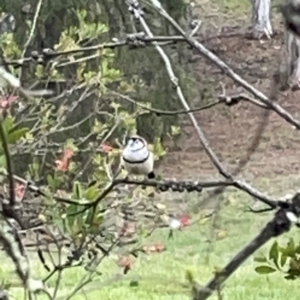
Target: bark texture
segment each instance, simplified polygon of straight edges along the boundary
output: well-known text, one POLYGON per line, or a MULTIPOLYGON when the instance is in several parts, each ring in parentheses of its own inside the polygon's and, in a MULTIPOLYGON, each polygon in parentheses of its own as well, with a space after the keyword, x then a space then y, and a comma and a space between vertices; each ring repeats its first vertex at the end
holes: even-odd
POLYGON ((287 56, 287 63, 289 74, 291 84, 290 84, 293 89, 299 89, 300 85, 300 62, 299 58, 300 48, 300 38, 296 36, 296 35, 289 31, 287 31, 286 34, 287 56))
POLYGON ((271 1, 269 0, 251 0, 252 4, 252 16, 253 30, 253 34, 255 38, 260 38, 265 35, 269 39, 273 33, 272 26, 270 20, 270 9, 271 1))

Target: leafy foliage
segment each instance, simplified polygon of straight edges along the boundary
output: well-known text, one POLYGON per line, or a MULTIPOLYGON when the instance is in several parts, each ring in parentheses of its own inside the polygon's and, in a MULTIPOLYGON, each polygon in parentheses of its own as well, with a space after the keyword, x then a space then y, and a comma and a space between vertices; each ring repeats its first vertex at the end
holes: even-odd
MULTIPOLYGON (((71 299, 81 287, 102 275, 98 267, 104 258, 109 257, 114 259, 125 275, 134 267, 135 259, 140 253, 146 254, 161 253, 167 249, 163 242, 146 243, 148 237, 159 227, 169 229, 169 239, 175 230, 183 230, 192 223, 189 215, 173 215, 165 204, 155 203, 153 187, 162 192, 169 190, 180 192, 196 190, 200 193, 204 187, 218 186, 224 188, 231 185, 256 196, 257 192, 242 182, 234 179, 239 170, 232 175, 226 172, 210 147, 203 133, 198 128, 198 135, 206 151, 219 171, 225 178, 227 182, 199 183, 169 181, 168 185, 158 180, 149 184, 145 190, 145 183, 121 178, 127 175, 125 171, 120 172, 120 152, 127 136, 134 133, 149 133, 150 147, 157 161, 167 153, 160 139, 169 134, 175 137, 180 135, 180 128, 171 116, 169 122, 161 121, 161 113, 151 112, 151 105, 172 109, 178 99, 169 95, 168 91, 175 86, 178 98, 186 109, 183 113, 191 111, 175 76, 167 55, 155 44, 166 66, 164 73, 155 71, 161 64, 161 60, 152 60, 150 47, 141 52, 132 54, 134 59, 123 59, 130 72, 126 74, 119 60, 120 53, 114 49, 128 44, 133 50, 137 46, 132 42, 115 40, 114 45, 103 43, 111 32, 109 22, 96 21, 102 14, 97 2, 87 3, 80 1, 75 6, 72 0, 57 5, 47 13, 45 6, 40 9, 43 0, 39 0, 32 22, 27 19, 21 31, 26 33, 26 42, 19 36, 9 33, 1 37, 0 44, 3 55, 2 73, 11 75, 19 83, 10 87, 7 79, 1 86, 1 132, 2 146, 0 154, 1 183, 3 187, 1 223, 1 240, 5 234, 13 238, 5 246, 7 253, 16 249, 19 258, 25 259, 24 273, 13 258, 18 274, 29 294, 44 291, 44 283, 56 273, 58 278, 52 299, 56 299, 62 272, 67 268, 83 266, 87 274, 66 298, 71 299), (17 229, 6 220, 13 218, 25 230, 34 228, 39 234, 45 234, 47 238, 46 248, 52 263, 53 271, 47 266, 42 249, 38 248, 37 254, 50 275, 37 283, 31 280, 28 260, 19 241, 17 229), (55 91, 55 95, 29 97, 24 91, 23 86, 37 86, 42 89, 55 91), (20 206, 24 213, 29 210, 26 227, 14 215, 20 206), (50 247, 51 242, 56 246, 60 262, 55 263, 50 247), (55 13, 61 19, 58 26, 51 25, 55 13), (62 254, 62 249, 66 246, 70 252, 68 256, 62 254), (154 67, 154 71, 142 74, 150 65, 154 67), (161 83, 166 87, 164 91, 154 88, 161 83), (120 183, 127 183, 129 186, 116 187, 120 183), (10 161, 17 166, 16 170, 11 167, 10 161), (141 68, 139 61, 145 61, 141 68), (141 100, 145 106, 138 105, 141 100), (138 64, 130 63, 138 60, 138 64)), ((272 246, 268 256, 255 259, 264 265, 257 266, 256 271, 261 274, 271 274, 278 270, 284 272, 286 279, 296 279, 299 275, 298 249, 291 238, 286 248, 280 247, 276 241, 272 246)), ((240 255, 223 269, 216 268, 213 279, 204 289, 198 288, 191 271, 186 271, 186 278, 198 299, 206 299, 214 289, 218 289, 248 255, 240 255)), ((269 238, 286 232, 292 226, 285 213, 294 213, 297 200, 285 206, 281 203, 263 198, 273 208, 280 208, 272 221, 268 223, 269 238)), ((292 123, 296 123, 285 111, 280 110, 261 93, 251 88, 224 63, 216 58, 214 62, 260 99, 256 105, 273 109, 292 123)), ((176 19, 187 13, 187 5, 179 1, 163 1, 169 11, 176 10, 176 19)), ((238 103, 241 97, 227 97, 224 92, 218 102, 229 106, 238 103)), ((129 9, 141 23, 144 19, 136 4, 129 4, 129 9)), ((182 34, 185 40, 203 54, 203 47, 196 48, 193 34, 182 34)), ((145 45, 149 42, 135 36, 135 42, 145 45)), ((218 239, 226 238, 226 231, 219 231, 218 239)), ((205 49, 205 56, 212 60, 213 53, 205 49)), ((139 286, 139 281, 132 280, 130 286, 139 286)), ((172 28, 166 22, 167 33, 172 28)), ((159 28, 165 21, 158 21, 159 28)), ((147 25, 141 24, 146 32, 147 25)), ((111 14, 110 7, 105 13, 111 14)), ((246 100, 254 102, 250 97, 246 100)))
POLYGON ((263 256, 259 256, 255 257, 255 261, 261 263, 265 264, 259 266, 255 269, 257 273, 262 274, 269 274, 274 272, 279 271, 283 273, 285 279, 292 280, 298 279, 300 276, 300 244, 296 245, 293 238, 290 238, 285 247, 279 245, 277 241, 274 242, 269 251, 268 259, 263 256))
MULTIPOLYGON (((146 109, 120 101, 111 91, 122 94, 131 94, 146 84, 140 77, 135 81, 127 78, 116 64, 117 52, 109 48, 81 51, 84 44, 95 45, 107 39, 108 27, 103 23, 91 21, 88 9, 78 9, 73 12, 76 16, 76 22, 71 22, 72 26, 63 26, 57 40, 47 55, 40 55, 33 64, 21 64, 16 69, 12 63, 9 67, 9 72, 24 81, 26 85, 38 85, 38 88, 55 90, 54 96, 25 99, 9 86, 2 86, 0 107, 3 118, 2 124, 10 152, 10 158, 13 164, 13 177, 17 173, 18 182, 15 186, 14 192, 21 205, 22 218, 28 228, 41 226, 49 239, 56 245, 61 256, 58 264, 51 258, 54 270, 49 277, 67 267, 77 267, 77 261, 88 270, 92 269, 96 272, 100 262, 107 254, 115 256, 117 263, 126 274, 133 266, 134 258, 140 252, 147 254, 160 253, 166 249, 163 243, 148 244, 146 239, 158 225, 165 225, 160 215, 168 213, 166 207, 163 213, 152 203, 147 203, 154 190, 144 190, 139 187, 130 188, 124 192, 114 191, 102 201, 96 202, 105 191, 120 167, 120 154, 126 137, 139 131, 137 121, 139 117, 150 113, 146 109), (68 239, 70 253, 65 262, 65 256, 61 254, 62 246, 59 241, 68 239), (134 216, 134 222, 127 221, 128 215, 134 216), (32 193, 32 182, 37 185, 32 193), (147 220, 149 212, 152 221, 147 220)), ((0 45, 7 60, 20 62, 27 55, 34 57, 36 41, 31 41, 24 50, 19 36, 15 34, 6 34, 1 36, 0 45)), ((9 182, 7 182, 7 160, 3 148, 0 147, 0 180, 5 192, 9 191, 9 182)), ((165 155, 166 151, 162 145, 160 135, 150 129, 154 135, 153 142, 148 145, 157 160, 165 155)), ((42 250, 38 250, 38 254, 46 269, 50 270, 42 250)), ((172 126, 172 134, 177 135, 181 132, 178 127, 172 126)), ((123 171, 117 176, 124 177, 127 173, 123 171)), ((39 29, 33 39, 39 39, 39 29)), ((37 240, 41 232, 37 229, 37 240)), ((28 25, 34 25, 29 20, 28 25)), ((45 17, 42 11, 41 18, 45 17)))

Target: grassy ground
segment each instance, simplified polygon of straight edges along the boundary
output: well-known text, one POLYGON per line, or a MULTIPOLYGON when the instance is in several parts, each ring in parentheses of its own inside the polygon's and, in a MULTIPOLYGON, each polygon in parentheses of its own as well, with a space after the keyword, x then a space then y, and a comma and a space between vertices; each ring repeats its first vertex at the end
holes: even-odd
MULTIPOLYGON (((250 199, 239 192, 227 194, 227 200, 218 217, 216 226, 213 231, 215 240, 212 244, 206 241, 211 237, 212 226, 210 220, 205 223, 198 222, 181 232, 176 232, 174 239, 167 240, 168 232, 160 232, 153 236, 152 240, 163 242, 167 247, 167 251, 162 253, 139 257, 128 277, 130 279, 140 278, 139 285, 131 288, 128 278, 102 287, 101 283, 121 272, 114 261, 108 259, 101 264, 100 270, 103 274, 97 283, 93 283, 85 288, 84 293, 76 295, 73 299, 104 300, 133 299, 146 300, 191 299, 190 289, 187 284, 185 277, 186 270, 191 270, 200 284, 204 284, 208 281, 215 269, 222 267, 245 245, 272 216, 272 214, 254 215, 244 212, 245 204, 250 199)), ((298 281, 284 281, 282 274, 278 273, 267 276, 258 275, 254 270, 256 264, 252 257, 228 280, 223 290, 224 300, 252 300, 263 299, 267 300, 298 299, 300 295, 298 281)), ((222 0, 207 1, 199 0, 202 8, 212 8, 211 14, 205 11, 201 15, 213 18, 212 24, 218 27, 224 20, 235 26, 235 20, 243 19, 249 25, 250 1, 222 0), (228 12, 236 11, 234 19, 219 16, 220 6, 226 17, 228 12)), ((294 192, 299 186, 299 176, 282 177, 274 176, 257 177, 256 172, 251 178, 249 171, 246 177, 249 182, 272 194, 276 193, 282 196, 288 192, 294 192)), ((283 169, 289 172, 298 161, 298 156, 294 154, 296 163, 287 165, 278 158, 291 158, 296 149, 291 149, 291 153, 285 154, 273 148, 272 153, 279 152, 277 157, 265 155, 267 147, 263 145, 261 152, 267 157, 255 169, 261 176, 261 170, 273 167, 270 172, 275 174, 275 168, 281 163, 283 169), (274 168, 270 162, 274 163, 274 168)), ((64 295, 68 295, 85 273, 81 268, 74 268, 63 273, 61 285, 58 295, 62 300, 64 295)), ((223 142, 233 139, 227 137, 233 130, 226 130, 213 136, 208 128, 208 137, 212 136, 213 148, 222 152, 236 153, 228 149, 228 145, 223 142), (217 146, 217 137, 225 137, 217 146)), ((203 170, 204 162, 199 157, 199 149, 196 149, 189 161, 194 165, 194 170, 190 165, 182 167, 190 176, 199 179, 199 172, 203 170)), ((15 277, 11 273, 11 263, 1 253, 0 277, 10 281, 15 277)), ((35 278, 40 278, 48 275, 35 256, 31 254, 31 260, 35 278)), ((232 127, 237 140, 245 138, 249 128, 236 125, 232 127), (244 129, 238 133, 237 128, 244 129)), ((182 152, 186 156, 181 162, 171 154, 174 162, 170 164, 170 174, 181 174, 183 170, 175 171, 175 165, 187 161, 187 151, 182 152)), ((224 121, 218 121, 215 114, 212 129, 225 128, 224 121)), ((16 288, 11 290, 14 299, 23 299, 23 294, 21 290, 16 288)), ((294 228, 289 234, 279 239, 282 243, 286 242, 287 237, 297 233, 294 228)), ((209 124, 201 113, 200 124, 204 126, 209 124)), ((255 121, 243 115, 236 115, 237 119, 255 121)), ((270 242, 260 251, 267 252, 270 247, 270 242)), ((274 136, 279 129, 269 131, 269 136, 274 136)), ((49 283, 49 289, 53 288, 55 282, 54 278, 49 283)), ((244 111, 255 115, 249 107, 244 111)), ((211 22, 204 22, 203 26, 211 26, 211 22)), ((298 110, 298 98, 294 100, 297 106, 294 112, 298 110)), ((245 41, 241 41, 245 48, 249 48, 245 41)), ((297 137, 291 136, 290 140, 295 142, 297 137)), ((240 145, 236 146, 232 143, 236 149, 241 149, 240 145)), ((194 145, 195 135, 190 143, 194 145)), ((217 299, 215 294, 209 299, 217 299)), ((174 197, 182 198, 180 193, 174 197)), ((234 58, 239 56, 233 51, 234 58)), ((287 145, 288 141, 284 140, 283 145, 287 145)), ((192 198, 193 207, 197 206, 192 198)), ((290 106, 293 99, 288 99, 290 106)), ((231 54, 227 50, 226 57, 231 54)), ((282 136, 287 137, 286 131, 282 136)), ((261 56, 255 52, 254 56, 261 56)), ((237 151, 238 157, 242 154, 237 151)), ((282 122, 281 127, 286 125, 282 122)), ((225 156, 224 160, 229 161, 225 156)))
MULTIPOLYGON (((116 282, 101 287, 102 283, 121 272, 116 263, 108 258, 100 267, 100 271, 104 273, 97 281, 86 287, 85 292, 77 295, 72 299, 112 299, 116 300, 121 299, 160 299, 164 300, 171 299, 191 299, 190 289, 185 278, 185 270, 191 270, 196 278, 201 284, 205 284, 210 277, 215 268, 221 267, 244 245, 253 237, 272 215, 270 212, 262 215, 255 215, 244 212, 245 206, 245 199, 240 192, 228 194, 226 203, 220 212, 213 231, 215 240, 212 244, 206 241, 211 237, 211 221, 204 222, 197 222, 190 227, 181 232, 176 232, 174 239, 167 240, 167 231, 157 233, 151 239, 162 242, 167 246, 167 251, 162 253, 139 257, 127 279, 116 282), (139 286, 131 287, 128 279, 132 280, 140 277, 139 286)), ((271 299, 276 300, 287 298, 296 300, 299 296, 298 281, 285 281, 279 272, 268 276, 255 274, 254 267, 258 264, 251 258, 228 280, 223 291, 224 299, 271 299)), ((63 273, 61 285, 58 295, 60 300, 65 298, 61 296, 67 295, 87 272, 77 268, 72 268, 63 273)), ((1 278, 14 282, 9 261, 3 257, 0 267, 1 278)), ((37 259, 32 254, 31 258, 35 279, 47 274, 37 259)), ((15 299, 23 299, 23 294, 21 290, 16 288, 11 290, 15 299)), ((54 278, 48 284, 50 291, 55 282, 54 278)), ((267 251, 271 247, 269 242, 261 251, 267 251)), ((280 238, 283 243, 287 240, 287 236, 280 238)), ((290 235, 294 233, 296 229, 293 229, 290 235)), ((217 299, 215 294, 211 299, 217 299)), ((42 296, 38 299, 46 299, 42 296)))
MULTIPOLYGON (((73 299, 137 299, 141 300, 146 299, 162 300, 175 299, 191 299, 190 289, 187 284, 185 277, 186 270, 191 270, 200 284, 205 284, 209 279, 216 268, 223 267, 251 238, 255 236, 262 226, 272 217, 272 213, 266 213, 262 215, 255 215, 244 212, 245 204, 250 199, 239 192, 227 193, 227 200, 218 217, 216 226, 213 231, 215 240, 212 244, 206 241, 211 237, 212 226, 210 220, 203 224, 199 222, 181 232, 177 232, 173 240, 167 240, 167 232, 157 233, 152 239, 166 243, 167 249, 164 253, 140 257, 129 274, 130 278, 140 277, 139 285, 131 288, 127 279, 102 288, 86 288, 87 296, 79 295, 73 299)), ((298 299, 300 295, 298 281, 285 281, 282 273, 276 273, 268 276, 255 273, 254 269, 257 265, 252 256, 226 283, 223 290, 224 300, 252 300, 263 299, 267 300, 298 299)), ((203 27, 214 25, 219 28, 224 20, 232 25, 237 21, 243 20, 249 26, 250 22, 250 1, 222 0, 207 1, 203 0, 198 0, 200 15, 208 18, 212 22, 204 22, 203 27), (229 12, 235 12, 234 18, 227 17, 229 12), (220 8, 226 17, 221 17, 220 8), (211 12, 204 11, 208 6, 211 12)), ((282 196, 299 188, 299 176, 287 176, 283 177, 264 175, 259 177, 254 173, 253 177, 248 171, 247 180, 261 189, 277 195, 282 196)), ((67 293, 74 284, 82 275, 78 270, 71 270, 64 276, 62 294, 67 293)), ((199 157, 199 149, 196 149, 191 164, 199 163, 192 172, 192 168, 182 168, 187 170, 184 177, 190 174, 194 178, 199 178, 199 173, 203 168, 203 161, 199 157)), ((102 281, 119 271, 114 262, 106 261, 100 268, 104 273, 102 281)), ((216 139, 211 138, 214 143, 214 149, 222 149, 222 153, 226 152, 227 146, 224 141, 216 146, 216 139)), ((289 236, 295 235, 297 229, 293 229, 289 234, 278 239, 280 243, 286 243, 289 236)), ((182 174, 181 170, 177 172, 174 166, 176 159, 172 153, 173 163, 169 163, 173 171, 168 174, 182 174)), ((235 132, 240 126, 234 126, 234 133, 237 139, 246 136, 244 128, 242 134, 235 132)), ((260 170, 271 168, 266 160, 256 168, 260 170)), ((290 157, 281 153, 276 157, 271 157, 270 161, 278 165, 278 157, 290 157)), ((270 242, 259 251, 267 253, 272 242, 270 242)), ((230 130, 225 130, 224 134, 218 134, 228 140, 230 130)), ((215 121, 214 128, 221 128, 225 123, 215 121)), ((244 41, 238 42, 246 48, 250 48, 248 44, 244 41)), ((200 120, 201 125, 207 125, 204 119, 202 114, 200 120)), ((266 146, 262 146, 261 153, 265 155, 266 146)), ((272 130, 270 136, 276 135, 276 131, 272 130)), ((291 169, 284 163, 282 168, 291 169)), ((236 58, 238 56, 234 50, 232 55, 236 58)), ((194 144, 195 136, 193 136, 191 145, 194 144)), ((215 294, 209 299, 217 299, 215 294)), ((256 51, 248 55, 254 54, 260 56, 256 51)), ((253 114, 248 107, 246 111, 253 114)), ((237 115, 241 120, 244 116, 237 115)), ((270 173, 275 174, 273 168, 270 173)), ((184 158, 180 163, 186 162, 184 158)), ((282 145, 287 145, 286 140, 282 145)), ((286 131, 282 136, 286 137, 286 131)), ((227 50, 226 55, 230 55, 227 50)))

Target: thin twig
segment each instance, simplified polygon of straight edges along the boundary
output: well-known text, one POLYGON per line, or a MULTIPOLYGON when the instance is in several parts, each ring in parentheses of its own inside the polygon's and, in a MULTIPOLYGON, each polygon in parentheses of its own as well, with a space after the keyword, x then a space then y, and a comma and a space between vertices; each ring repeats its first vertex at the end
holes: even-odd
MULTIPOLYGON (((196 131, 201 143, 204 147, 205 151, 221 175, 222 175, 227 179, 231 180, 232 178, 230 174, 225 170, 220 161, 214 152, 211 148, 210 145, 203 132, 193 114, 193 113, 189 112, 188 115, 196 131)), ((154 42, 154 45, 164 62, 167 71, 169 76, 170 80, 176 89, 177 94, 185 110, 189 111, 191 110, 184 96, 181 88, 175 75, 170 61, 168 57, 162 48, 154 42)), ((150 38, 153 38, 153 35, 150 29, 145 20, 140 13, 139 2, 135 0, 133 5, 129 5, 130 9, 134 12, 134 16, 140 21, 141 25, 146 33, 150 38)))
POLYGON ((209 109, 220 104, 224 104, 228 106, 232 106, 237 104, 243 100, 251 103, 257 106, 266 109, 270 109, 266 105, 244 93, 237 93, 229 96, 223 93, 218 96, 218 100, 200 107, 194 108, 187 110, 186 109, 170 111, 166 110, 162 110, 150 107, 133 99, 130 97, 106 88, 106 87, 102 85, 103 88, 107 89, 109 93, 127 101, 136 105, 149 112, 154 113, 157 115, 175 115, 186 114, 200 111, 204 110, 209 109))
MULTIPOLYGON (((33 37, 34 37, 34 33, 37 26, 38 16, 39 16, 43 1, 44 0, 39 0, 37 4, 33 20, 31 28, 27 41, 25 42, 21 57, 21 60, 23 60, 26 53, 28 47, 32 41, 33 37)), ((20 70, 19 77, 21 80, 22 76, 22 68, 20 70)))
POLYGON ((298 129, 300 129, 300 121, 296 119, 281 106, 276 102, 271 101, 267 96, 258 90, 237 74, 223 61, 210 51, 194 38, 187 35, 186 33, 180 26, 166 11, 162 6, 158 0, 151 0, 152 3, 155 10, 169 22, 185 39, 188 44, 194 48, 198 50, 199 53, 214 63, 218 67, 228 76, 243 87, 249 92, 259 99, 263 103, 271 109, 273 110, 286 121, 294 126, 298 129))

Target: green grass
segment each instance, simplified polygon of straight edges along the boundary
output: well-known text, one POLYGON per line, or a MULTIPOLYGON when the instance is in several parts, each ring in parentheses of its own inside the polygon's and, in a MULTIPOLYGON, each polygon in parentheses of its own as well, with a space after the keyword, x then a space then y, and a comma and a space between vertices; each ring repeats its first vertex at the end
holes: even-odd
MULTIPOLYGON (((191 299, 190 290, 185 279, 186 270, 191 270, 199 283, 203 284, 207 282, 215 268, 223 267, 233 255, 251 239, 273 214, 267 212, 263 215, 254 215, 243 211, 245 198, 241 192, 227 194, 230 204, 223 207, 218 218, 214 231, 216 237, 220 231, 226 231, 226 237, 210 244, 206 241, 211 231, 211 225, 210 220, 203 224, 197 223, 181 232, 176 232, 173 240, 167 240, 167 231, 159 232, 152 237, 152 241, 160 241, 166 243, 167 251, 160 254, 144 255, 139 257, 129 275, 130 280, 140 278, 139 285, 135 287, 130 287, 128 279, 123 280, 101 287, 101 283, 114 276, 121 271, 111 259, 104 261, 100 268, 103 274, 96 283, 92 283, 84 289, 86 296, 79 294, 72 299, 96 299, 137 299, 141 300, 146 299, 164 300, 173 299, 191 299)), ((257 264, 253 260, 253 256, 227 281, 223 289, 224 299, 236 300, 241 299, 263 299, 267 300, 296 299, 300 296, 298 281, 284 281, 282 274, 276 273, 268 276, 255 274, 254 268, 257 264)), ((68 269, 63 275, 58 296, 67 295, 86 272, 79 268, 68 269)), ((12 281, 11 265, 8 259, 3 257, 0 267, 0 276, 12 281)), ((33 253, 31 259, 34 278, 40 278, 47 274, 33 253)), ((22 290, 14 288, 11 292, 15 299, 23 299, 22 290)), ((50 291, 55 281, 53 277, 48 284, 50 291)), ((270 243, 260 251, 269 251, 270 243)), ((287 240, 287 236, 278 239, 282 242, 287 240)), ((288 235, 296 234, 295 228, 288 235)), ((210 299, 217 299, 215 294, 210 299)), ((42 296, 38 299, 46 299, 42 296)))

